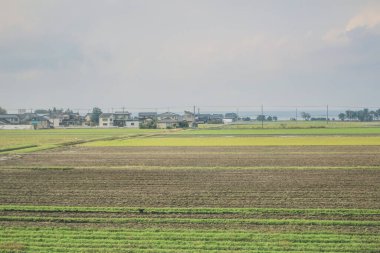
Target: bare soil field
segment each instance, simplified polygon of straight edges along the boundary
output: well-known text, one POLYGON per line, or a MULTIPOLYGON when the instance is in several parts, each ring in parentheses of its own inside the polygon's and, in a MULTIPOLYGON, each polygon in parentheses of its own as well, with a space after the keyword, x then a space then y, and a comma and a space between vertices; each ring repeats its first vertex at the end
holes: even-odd
POLYGON ((142 169, 83 169, 61 170, 4 169, 0 171, 0 203, 7 204, 82 206, 118 206, 141 207, 266 207, 289 208, 369 208, 376 209, 380 208, 380 170, 364 169, 354 169, 346 170, 340 169, 320 170, 316 169, 306 170, 289 170, 273 169, 269 170, 221 169, 210 170, 194 169, 142 169))
POLYGON ((87 167, 91 168, 101 166, 106 167, 129 166, 156 166, 165 167, 169 166, 210 167, 225 167, 270 166, 282 167, 291 166, 305 167, 312 166, 345 167, 370 166, 380 166, 380 146, 257 146, 235 147, 93 147, 73 146, 32 153, 22 154, 15 156, 7 155, 3 155, 0 164, 1 167, 47 167, 51 166, 72 167, 87 167))

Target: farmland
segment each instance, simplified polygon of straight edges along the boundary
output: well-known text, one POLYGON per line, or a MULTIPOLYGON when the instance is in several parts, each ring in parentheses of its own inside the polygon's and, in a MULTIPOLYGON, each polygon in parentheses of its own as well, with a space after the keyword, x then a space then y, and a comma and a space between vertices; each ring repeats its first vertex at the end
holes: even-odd
POLYGON ((269 137, 258 137, 252 138, 242 137, 224 136, 222 137, 206 137, 178 138, 174 137, 164 138, 166 137, 158 138, 138 138, 122 140, 100 141, 84 144, 84 146, 99 146, 103 147, 112 146, 116 147, 121 146, 142 146, 146 147, 155 146, 170 146, 174 147, 183 146, 193 146, 197 147, 208 146, 286 146, 348 146, 363 145, 370 146, 374 145, 376 146, 380 145, 380 136, 364 137, 354 136, 343 136, 327 136, 329 137, 321 136, 299 136, 295 137, 291 136, 269 137))
POLYGON ((369 122, 347 121, 329 121, 327 125, 325 121, 282 121, 268 121, 260 122, 262 121, 246 122, 248 123, 241 122, 238 124, 222 125, 224 124, 200 124, 199 126, 202 130, 207 129, 223 129, 221 130, 230 129, 234 130, 239 129, 248 129, 259 130, 263 128, 268 130, 277 129, 331 129, 336 128, 336 129, 359 128, 375 128, 380 126, 378 121, 369 122))
POLYGON ((121 129, 57 129, 52 130, 31 131, 29 130, 2 130, 0 136, 0 152, 3 152, 17 150, 24 150, 21 152, 31 152, 59 147, 62 146, 102 139, 125 138, 129 136, 147 134, 152 134, 159 131, 159 130, 121 129))
POLYGON ((327 128, 270 128, 272 129, 264 128, 265 129, 257 128, 244 128, 241 127, 237 128, 221 128, 211 129, 207 128, 203 129, 192 129, 184 131, 179 132, 179 134, 192 135, 376 135, 380 134, 380 128, 371 127, 353 127, 333 128, 335 127, 327 128))
POLYGON ((175 131, 107 129, 78 129, 35 131, 0 131, 1 148, 0 153, 0 252, 323 252, 379 252, 380 245, 380 128, 357 126, 351 127, 284 129, 225 128, 175 131), (23 144, 34 146, 22 148, 23 144), (22 147, 13 150, 8 147, 22 147))

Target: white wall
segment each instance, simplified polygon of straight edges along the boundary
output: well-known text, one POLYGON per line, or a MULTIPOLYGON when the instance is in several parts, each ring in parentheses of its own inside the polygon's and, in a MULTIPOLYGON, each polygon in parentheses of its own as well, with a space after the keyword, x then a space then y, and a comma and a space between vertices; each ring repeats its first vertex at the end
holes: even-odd
POLYGON ((139 123, 140 125, 139 121, 126 121, 126 126, 124 127, 129 128, 139 128, 139 123))
POLYGON ((233 120, 231 119, 223 119, 223 123, 225 124, 229 124, 233 122, 233 120))
POLYGON ((113 121, 111 119, 113 118, 102 119, 104 118, 99 118, 99 127, 109 127, 113 126, 113 121))
POLYGON ((34 129, 32 125, 0 125, 0 129, 5 130, 32 130, 34 129))

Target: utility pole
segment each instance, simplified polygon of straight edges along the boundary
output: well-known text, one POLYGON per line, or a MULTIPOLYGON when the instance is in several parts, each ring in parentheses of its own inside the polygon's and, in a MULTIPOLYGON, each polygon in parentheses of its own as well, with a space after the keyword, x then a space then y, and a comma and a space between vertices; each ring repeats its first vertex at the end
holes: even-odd
POLYGON ((264 116, 263 109, 263 105, 261 105, 261 114, 262 124, 262 128, 263 130, 264 120, 264 116))
POLYGON ((326 124, 328 124, 329 118, 329 107, 327 104, 326 111, 326 124))
POLYGON ((298 117, 298 108, 296 108, 296 117, 295 118, 297 123, 298 117))

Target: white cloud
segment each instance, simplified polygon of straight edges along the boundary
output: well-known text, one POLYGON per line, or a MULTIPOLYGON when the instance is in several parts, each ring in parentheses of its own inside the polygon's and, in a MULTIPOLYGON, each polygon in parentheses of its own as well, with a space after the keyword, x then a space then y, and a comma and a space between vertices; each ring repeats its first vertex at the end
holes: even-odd
POLYGON ((345 26, 337 29, 333 29, 324 34, 322 40, 330 44, 337 45, 346 45, 352 41, 352 37, 358 32, 356 31, 361 31, 361 33, 367 33, 380 34, 380 4, 373 4, 368 6, 362 10, 352 18, 348 20, 345 26))
POLYGON ((351 19, 349 21, 346 26, 345 31, 349 32, 355 29, 365 27, 363 28, 371 29, 380 24, 380 5, 374 5, 370 7, 368 7, 351 19))

